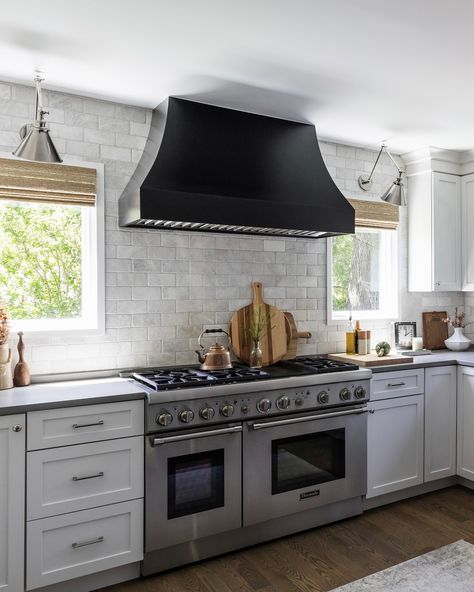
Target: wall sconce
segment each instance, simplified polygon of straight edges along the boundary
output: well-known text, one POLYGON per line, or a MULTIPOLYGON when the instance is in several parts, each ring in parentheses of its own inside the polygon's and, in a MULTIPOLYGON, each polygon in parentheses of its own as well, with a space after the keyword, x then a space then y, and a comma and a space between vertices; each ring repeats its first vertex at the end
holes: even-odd
POLYGON ((363 175, 359 176, 358 181, 360 188, 365 191, 370 191, 373 183, 372 177, 382 154, 385 151, 398 170, 398 175, 387 190, 382 195, 380 199, 391 204, 400 206, 402 205, 406 205, 406 201, 403 183, 402 182, 402 176, 404 172, 395 160, 387 148, 387 144, 382 144, 373 167, 369 175, 363 175))

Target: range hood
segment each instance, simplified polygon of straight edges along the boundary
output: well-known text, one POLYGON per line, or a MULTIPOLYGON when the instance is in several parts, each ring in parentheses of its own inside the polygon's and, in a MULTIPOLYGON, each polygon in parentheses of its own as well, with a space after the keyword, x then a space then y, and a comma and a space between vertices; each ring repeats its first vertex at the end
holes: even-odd
POLYGON ((230 109, 170 96, 153 111, 150 133, 141 159, 134 174, 119 200, 119 221, 121 226, 193 231, 317 238, 354 232, 354 210, 333 182, 322 159, 314 125, 230 109))

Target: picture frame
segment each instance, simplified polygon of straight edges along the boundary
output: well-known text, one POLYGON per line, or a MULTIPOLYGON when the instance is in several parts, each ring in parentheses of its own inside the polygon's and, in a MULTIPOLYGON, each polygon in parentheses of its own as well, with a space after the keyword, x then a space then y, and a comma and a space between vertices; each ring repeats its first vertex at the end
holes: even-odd
POLYGON ((395 348, 402 351, 411 350, 412 348, 412 342, 413 338, 417 336, 416 322, 394 322, 395 332, 395 348))

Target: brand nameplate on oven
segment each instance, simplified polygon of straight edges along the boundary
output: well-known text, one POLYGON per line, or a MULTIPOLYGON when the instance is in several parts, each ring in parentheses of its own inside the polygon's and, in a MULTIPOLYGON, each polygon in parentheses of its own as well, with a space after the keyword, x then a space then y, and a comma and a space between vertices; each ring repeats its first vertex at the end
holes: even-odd
POLYGON ((320 489, 306 492, 300 494, 300 500, 305 500, 305 499, 317 496, 321 495, 320 494, 320 489))

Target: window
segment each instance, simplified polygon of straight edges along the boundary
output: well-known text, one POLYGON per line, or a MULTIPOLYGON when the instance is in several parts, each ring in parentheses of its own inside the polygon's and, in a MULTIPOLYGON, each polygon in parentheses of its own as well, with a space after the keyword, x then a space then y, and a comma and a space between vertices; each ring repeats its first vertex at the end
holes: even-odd
MULTIPOLYGON (((103 213, 100 194, 95 197, 95 169, 93 205, 84 205, 86 198, 76 192, 69 194, 55 190, 48 195, 39 188, 45 179, 31 178, 41 170, 43 176, 48 167, 63 167, 53 169, 54 181, 58 186, 57 174, 80 169, 70 166, 37 164, 0 158, 0 299, 7 304, 14 328, 28 331, 103 330, 103 213), (13 188, 11 178, 6 182, 8 168, 20 167, 13 188)), ((74 188, 76 181, 64 178, 65 186, 74 188)))
POLYGON ((398 317, 397 250, 397 236, 395 231, 391 230, 371 228, 356 228, 356 234, 334 237, 328 240, 328 321, 348 320, 351 310, 355 319, 390 319, 398 317))

